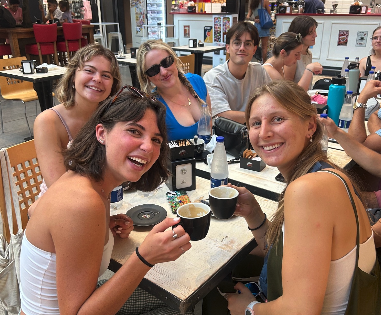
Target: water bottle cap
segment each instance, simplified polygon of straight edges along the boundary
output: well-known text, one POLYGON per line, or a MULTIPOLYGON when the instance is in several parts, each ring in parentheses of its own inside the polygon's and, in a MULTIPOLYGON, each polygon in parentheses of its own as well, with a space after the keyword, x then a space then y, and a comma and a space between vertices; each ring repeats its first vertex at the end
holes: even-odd
POLYGON ((332 80, 332 84, 343 85, 347 84, 346 83, 346 81, 345 77, 343 77, 340 75, 336 76, 338 77, 333 77, 332 80))
POLYGON ((374 71, 369 71, 369 74, 374 74, 374 71))
POLYGON ((375 69, 376 67, 375 66, 371 66, 371 69, 375 69))
POLYGON ((319 117, 323 118, 327 118, 329 116, 327 114, 323 113, 319 115, 321 116, 319 117))
POLYGON ((347 93, 348 94, 353 94, 353 91, 348 90, 347 93))
POLYGON ((218 141, 216 142, 224 142, 224 137, 222 136, 217 136, 216 140, 218 141))
POLYGON ((345 57, 345 59, 349 59, 349 57, 345 57))
POLYGON ((345 72, 349 72, 349 69, 347 68, 346 67, 345 72))

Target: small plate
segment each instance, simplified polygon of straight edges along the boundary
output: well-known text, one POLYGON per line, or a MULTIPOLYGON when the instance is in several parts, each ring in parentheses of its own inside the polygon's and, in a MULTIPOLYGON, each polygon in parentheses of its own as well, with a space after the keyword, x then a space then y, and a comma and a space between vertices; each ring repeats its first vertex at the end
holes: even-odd
POLYGON ((148 226, 155 225, 165 219, 167 215, 167 211, 163 207, 153 204, 146 204, 140 205, 134 207, 127 211, 127 215, 132 219, 135 226, 148 226))

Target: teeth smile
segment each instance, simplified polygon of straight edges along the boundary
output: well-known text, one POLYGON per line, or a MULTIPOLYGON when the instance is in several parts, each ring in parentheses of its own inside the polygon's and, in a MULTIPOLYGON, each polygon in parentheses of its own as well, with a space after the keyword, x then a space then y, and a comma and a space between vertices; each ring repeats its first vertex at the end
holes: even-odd
POLYGON ((130 157, 128 158, 134 162, 136 162, 140 164, 145 165, 147 162, 147 160, 143 160, 139 158, 135 157, 130 157))
POLYGON ((88 88, 93 90, 101 92, 102 90, 92 86, 87 86, 88 88))
POLYGON ((273 144, 275 145, 267 146, 263 146, 264 151, 265 150, 269 150, 267 151, 272 150, 281 146, 281 144, 273 144))

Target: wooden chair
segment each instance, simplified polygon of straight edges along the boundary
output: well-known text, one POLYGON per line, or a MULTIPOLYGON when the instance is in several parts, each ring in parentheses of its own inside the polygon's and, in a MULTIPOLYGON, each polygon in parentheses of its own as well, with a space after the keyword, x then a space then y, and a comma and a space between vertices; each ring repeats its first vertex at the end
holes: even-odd
POLYGON ((57 40, 57 23, 47 25, 43 24, 33 24, 33 28, 35 37, 37 44, 28 44, 24 47, 29 61, 30 59, 30 55, 38 55, 39 57, 40 64, 44 63, 43 62, 42 55, 47 55, 48 59, 48 63, 50 63, 50 55, 54 55, 54 61, 56 65, 59 65, 58 61, 57 48, 56 44, 57 40))
POLYGON ((23 225, 23 229, 25 229, 28 219, 28 210, 30 206, 37 198, 40 191, 40 185, 42 182, 42 176, 38 162, 34 143, 34 139, 14 146, 7 148, 10 164, 12 168, 13 175, 18 192, 22 223, 23 225))
POLYGON ((230 58, 230 54, 228 53, 226 53, 226 61, 230 58))
POLYGON ((178 57, 181 61, 183 65, 183 69, 184 73, 194 73, 195 67, 195 55, 193 54, 189 54, 191 55, 182 56, 178 57))
MULTIPOLYGON (((1 96, 6 100, 19 100, 23 102, 25 109, 24 113, 27 124, 31 135, 33 135, 28 121, 26 109, 26 103, 30 101, 35 101, 39 99, 36 92, 33 88, 33 83, 31 82, 23 81, 19 79, 8 78, 4 77, 0 77, 0 82, 1 96)), ((21 67, 21 61, 26 59, 26 57, 15 57, 17 58, 4 59, 0 59, 0 71, 5 70, 15 69, 21 67)), ((0 106, 0 112, 1 126, 2 134, 4 131, 3 112, 3 108, 0 106)), ((36 115, 37 113, 37 101, 36 103, 36 115)))

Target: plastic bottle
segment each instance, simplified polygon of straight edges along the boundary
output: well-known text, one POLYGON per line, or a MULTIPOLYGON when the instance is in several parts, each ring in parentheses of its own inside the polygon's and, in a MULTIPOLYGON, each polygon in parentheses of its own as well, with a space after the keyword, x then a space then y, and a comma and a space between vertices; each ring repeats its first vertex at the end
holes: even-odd
POLYGON ((350 90, 349 89, 349 69, 347 69, 349 68, 345 69, 344 77, 346 81, 346 91, 350 90))
POLYGON ((208 108, 207 104, 202 104, 201 113, 201 117, 198 123, 197 134, 200 139, 204 140, 205 145, 206 144, 210 142, 211 137, 211 115, 208 108))
POLYGON ((349 70, 349 82, 347 91, 353 91, 353 94, 357 94, 359 89, 360 75, 360 71, 358 67, 354 68, 349 70))
POLYGON ((350 124, 353 117, 353 93, 352 91, 348 91, 343 105, 340 114, 339 120, 339 124, 338 126, 347 132, 350 124))
MULTIPOLYGON (((328 144, 328 135, 325 124, 324 126, 323 124, 323 133, 321 141, 321 146, 323 151, 327 156, 328 144)), ((328 117, 328 115, 324 113, 319 115, 321 116, 319 117, 326 118, 328 117)))
POLYGON ((374 71, 371 70, 371 72, 370 70, 367 78, 367 81, 370 81, 375 79, 375 76, 374 71))
POLYGON ((347 70, 349 63, 349 57, 345 57, 345 58, 341 71, 341 76, 344 77, 345 71, 346 68, 347 70))
POLYGON ((359 57, 355 57, 355 62, 358 63, 359 63, 359 57))
POLYGON ((110 202, 113 209, 119 209, 123 204, 123 190, 122 186, 118 186, 112 190, 110 198, 110 202))
POLYGON ((211 167, 211 188, 217 187, 221 185, 227 185, 228 181, 228 166, 226 153, 224 143, 224 136, 217 136, 217 143, 215 148, 212 162, 211 167))
POLYGON ((344 102, 345 92, 345 78, 340 76, 334 77, 332 79, 332 83, 329 87, 328 98, 327 102, 328 110, 328 117, 329 117, 334 121, 336 125, 338 125, 339 117, 342 106, 344 102))

